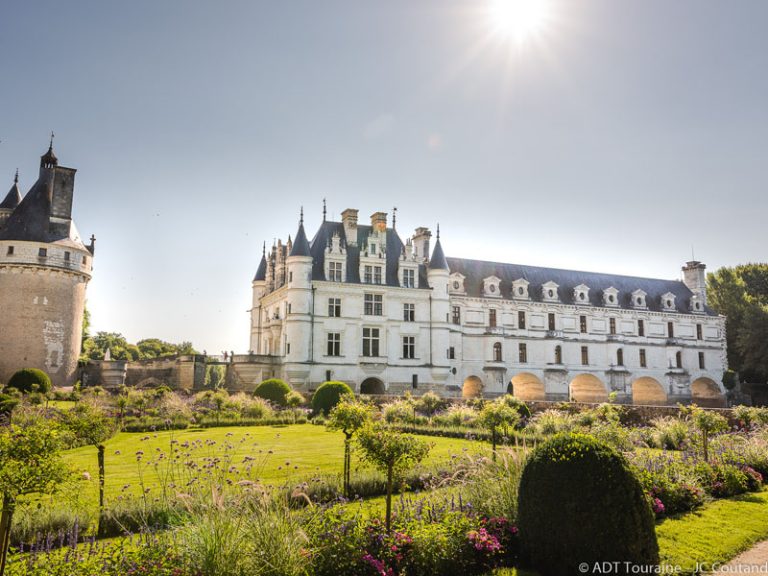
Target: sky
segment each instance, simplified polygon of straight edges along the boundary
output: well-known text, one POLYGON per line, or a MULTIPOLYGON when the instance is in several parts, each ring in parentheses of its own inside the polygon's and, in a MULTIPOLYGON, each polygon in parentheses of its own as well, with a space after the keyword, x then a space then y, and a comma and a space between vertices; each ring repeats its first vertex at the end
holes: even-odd
POLYGON ((322 220, 322 199, 327 198, 329 220, 348 208, 359 208, 361 222, 375 211, 397 212, 397 227, 403 239, 418 226, 439 227, 447 256, 663 278, 679 278, 681 266, 694 255, 711 269, 766 259, 768 140, 768 3, 763 0, 548 0, 548 15, 535 32, 522 38, 503 34, 487 0, 283 0, 133 0, 127 3, 98 0, 10 0, 0 3, 0 195, 10 186, 17 167, 23 192, 31 188, 52 130, 59 164, 76 168, 74 218, 83 238, 97 236, 93 278, 87 290, 93 330, 120 332, 131 341, 152 337, 193 343, 199 350, 247 352, 252 281, 264 243, 295 234, 302 205, 310 238, 322 220))

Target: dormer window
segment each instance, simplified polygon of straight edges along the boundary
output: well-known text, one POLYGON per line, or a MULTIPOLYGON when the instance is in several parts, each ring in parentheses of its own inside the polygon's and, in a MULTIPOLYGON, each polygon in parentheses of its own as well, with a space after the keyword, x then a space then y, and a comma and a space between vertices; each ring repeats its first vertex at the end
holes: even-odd
POLYGON ((639 289, 633 292, 631 300, 633 308, 638 309, 647 309, 647 304, 646 300, 647 294, 645 291, 639 289))
POLYGON ((487 297, 495 297, 497 298, 501 296, 500 289, 500 281, 501 281, 498 277, 493 276, 485 278, 483 282, 483 295, 487 297))
POLYGON ((415 269, 411 268, 402 268, 401 271, 401 285, 406 288, 416 288, 416 273, 415 269))
POLYGON ((529 286, 529 282, 521 277, 520 279, 513 281, 512 296, 514 299, 525 300, 529 299, 529 294, 528 290, 529 286))
POLYGON ((607 307, 619 307, 619 300, 618 295, 619 291, 613 287, 609 287, 603 291, 603 305, 607 307))
POLYGON ((454 273, 450 275, 449 286, 449 291, 452 293, 464 293, 465 289, 464 284, 465 276, 459 273, 454 273))
POLYGON ((582 305, 589 305, 589 292, 590 288, 584 284, 580 284, 574 288, 574 303, 582 305))
POLYGON ((661 296, 661 305, 663 310, 668 311, 672 311, 676 309, 675 304, 675 295, 670 292, 668 292, 661 296))
POLYGON ((696 313, 704 313, 704 306, 701 297, 695 293, 690 300, 689 308, 691 312, 696 313))
POLYGON ((338 261, 328 261, 328 273, 327 275, 328 281, 335 282, 343 282, 343 269, 342 262, 338 261))
POLYGON ((555 302, 559 301, 559 295, 558 293, 559 285, 552 281, 545 283, 542 287, 542 297, 544 301, 551 302, 555 302))

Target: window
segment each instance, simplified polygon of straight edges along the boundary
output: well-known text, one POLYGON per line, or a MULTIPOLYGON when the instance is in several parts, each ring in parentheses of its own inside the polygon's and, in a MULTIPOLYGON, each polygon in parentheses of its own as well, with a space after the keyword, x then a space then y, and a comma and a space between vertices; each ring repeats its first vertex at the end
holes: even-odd
POLYGON ((617 366, 624 366, 624 360, 623 349, 618 349, 617 352, 617 366))
POLYGON ((328 317, 341 317, 341 298, 328 298, 328 317))
POLYGON ((293 272, 291 272, 293 271, 289 272, 289 282, 292 282, 293 280, 293 272))
POLYGON ((411 303, 405 303, 403 306, 403 320, 407 322, 415 322, 415 304, 411 303))
POLYGON ((418 376, 417 374, 413 374, 412 377, 412 387, 413 389, 417 389, 418 387, 418 376))
POLYGON ((289 355, 290 353, 290 343, 286 342, 286 355, 289 355))
POLYGON ((340 341, 341 343, 340 333, 328 333, 327 338, 327 356, 340 356, 340 341))
POLYGON ((336 282, 342 282, 342 262, 329 262, 329 281, 336 282))
POLYGON ((70 261, 71 253, 67 251, 65 251, 64 254, 64 259, 67 263, 68 262, 70 261))
POLYGON ((669 322, 667 323, 668 333, 668 337, 670 338, 674 338, 674 326, 673 322, 669 322))
POLYGON ((502 347, 501 343, 497 342, 493 344, 493 360, 496 362, 501 362, 502 360, 502 347))
POLYGON ((698 355, 699 368, 703 370, 706 366, 705 365, 705 356, 704 352, 699 352, 698 355))
POLYGON ((555 364, 562 364, 562 349, 560 345, 555 346, 555 364))
POLYGON ((382 267, 380 266, 374 266, 374 283, 377 284, 382 284, 382 267))
POLYGON ((289 314, 291 314, 292 310, 292 305, 291 303, 287 303, 286 315, 289 314))
POLYGON ((697 340, 702 340, 703 338, 703 332, 701 323, 696 325, 696 330, 697 340))
POLYGON ((363 356, 368 357, 375 357, 379 356, 379 328, 363 328, 363 356))
POLYGON ((580 316, 580 332, 583 333, 587 333, 588 329, 587 328, 587 318, 585 315, 581 315, 583 316, 580 316))
POLYGON ((41 246, 38 251, 38 256, 41 257, 47 257, 47 248, 42 248, 41 246))
POLYGON ((405 336, 402 338, 403 356, 404 359, 415 359, 415 336, 405 336))
POLYGON ((527 361, 527 345, 524 343, 520 343, 519 346, 519 362, 522 363, 526 363, 527 361))
POLYGON ((9 255, 9 256, 14 254, 14 246, 8 246, 7 251, 7 255, 9 255))
POLYGON ((382 295, 378 294, 372 294, 366 293, 364 296, 364 315, 370 315, 381 316, 383 308, 382 305, 382 295))
POLYGON ((645 336, 644 322, 645 321, 641 319, 639 320, 638 321, 638 336, 645 336))
POLYGON ((675 364, 676 368, 682 368, 682 355, 681 351, 677 351, 675 357, 675 364))
POLYGON ((489 312, 489 327, 494 328, 497 326, 497 313, 496 309, 490 309, 489 312))
POLYGON ((364 268, 364 283, 371 284, 373 281, 373 267, 367 264, 364 268))
POLYGON ((525 312, 523 311, 519 311, 518 314, 518 328, 521 329, 525 329, 526 325, 526 321, 525 312))
POLYGON ((452 309, 452 323, 458 326, 461 322, 461 308, 457 306, 453 306, 452 309))
POLYGON ((451 346, 452 347, 449 347, 447 351, 447 355, 448 359, 455 359, 455 347, 451 346))
POLYGON ((614 318, 609 318, 609 332, 612 336, 616 334, 616 319, 614 318))
POLYGON ((553 313, 549 313, 548 316, 548 324, 549 328, 547 328, 551 331, 555 331, 555 314, 553 313))
POLYGON ((640 365, 643 369, 647 367, 647 363, 646 350, 644 349, 640 349, 639 352, 639 359, 640 365))
POLYGON ((83 256, 82 258, 82 262, 83 266, 87 265, 87 256, 83 256))
POLYGON ((332 379, 332 371, 330 370, 326 370, 326 377, 325 381, 331 381, 332 379))
POLYGON ((581 361, 582 365, 586 365, 585 366, 589 364, 589 354, 588 347, 586 346, 582 346, 581 349, 581 361))
POLYGON ((415 288, 415 271, 412 269, 403 269, 403 287, 410 288, 415 288))

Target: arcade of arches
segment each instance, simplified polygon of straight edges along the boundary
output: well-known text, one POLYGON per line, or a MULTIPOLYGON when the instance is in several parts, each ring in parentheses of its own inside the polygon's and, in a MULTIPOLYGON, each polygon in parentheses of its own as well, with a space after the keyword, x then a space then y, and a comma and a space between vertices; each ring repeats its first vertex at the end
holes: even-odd
POLYGON ((482 396, 483 389, 484 387, 482 381, 479 377, 473 375, 466 378, 464 381, 462 389, 462 398, 476 398, 482 396))
POLYGON ((366 379, 361 383, 360 388, 360 394, 378 395, 382 395, 386 393, 386 389, 384 383, 378 378, 371 377, 366 379))
POLYGON ((642 377, 635 380, 632 384, 632 403, 638 405, 665 405, 667 402, 667 396, 661 384, 656 379, 649 377, 642 377))
POLYGON ((541 401, 546 400, 546 392, 544 384, 538 377, 530 373, 523 372, 516 375, 510 380, 507 388, 507 392, 526 402, 531 401, 541 401))
POLYGON ((569 385, 569 395, 572 400, 577 402, 592 403, 602 403, 608 401, 608 393, 605 386, 601 380, 592 374, 580 374, 573 379, 569 385))

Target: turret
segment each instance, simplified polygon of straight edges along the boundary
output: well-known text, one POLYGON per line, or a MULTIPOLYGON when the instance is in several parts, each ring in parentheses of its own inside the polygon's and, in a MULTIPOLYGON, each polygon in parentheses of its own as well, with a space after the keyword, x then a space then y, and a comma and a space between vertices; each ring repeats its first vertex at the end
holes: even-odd
POLYGON ((14 178, 14 182, 8 193, 0 204, 0 230, 3 226, 8 217, 19 204, 22 198, 20 192, 18 184, 19 178, 18 168, 14 178))
POLYGON ((286 304, 289 311, 286 316, 285 331, 286 356, 289 360, 304 361, 309 361, 311 357, 310 345, 311 339, 309 327, 311 322, 312 309, 312 274, 313 260, 310 247, 304 228, 302 207, 298 230, 286 261, 288 290, 286 297, 286 304))
POLYGON ((706 265, 698 261, 693 260, 688 262, 682 269, 683 273, 683 283, 697 296, 705 307, 707 303, 706 288, 706 265))
POLYGON ((446 351, 449 345, 448 317, 450 309, 448 290, 450 271, 440 240, 440 233, 438 224, 436 243, 430 260, 427 269, 428 282, 432 290, 431 301, 431 308, 433 324, 432 345, 432 354, 433 364, 443 364, 446 359, 446 351))

